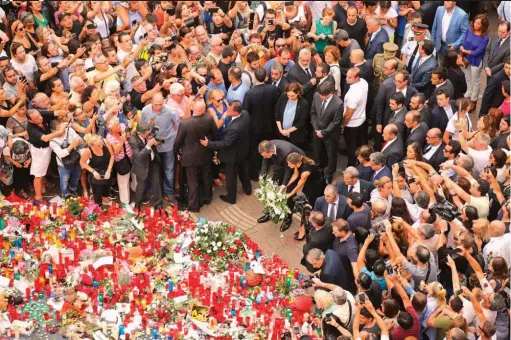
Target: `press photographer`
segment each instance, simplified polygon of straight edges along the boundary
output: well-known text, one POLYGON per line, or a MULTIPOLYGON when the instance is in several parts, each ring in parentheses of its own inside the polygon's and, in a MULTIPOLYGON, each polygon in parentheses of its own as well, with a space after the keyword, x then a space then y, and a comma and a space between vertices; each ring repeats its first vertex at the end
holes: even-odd
POLYGON ((325 215, 320 211, 314 211, 310 213, 310 217, 305 227, 309 229, 309 236, 306 243, 303 247, 303 257, 300 263, 305 266, 312 273, 314 269, 309 262, 308 264, 305 260, 310 249, 317 248, 325 252, 330 249, 334 238, 332 231, 331 221, 325 219, 325 215))

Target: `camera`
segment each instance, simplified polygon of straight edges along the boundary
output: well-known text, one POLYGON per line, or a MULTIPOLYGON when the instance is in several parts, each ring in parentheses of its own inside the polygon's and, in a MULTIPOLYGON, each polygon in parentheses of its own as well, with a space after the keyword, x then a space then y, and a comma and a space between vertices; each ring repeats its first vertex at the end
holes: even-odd
POLYGON ((274 25, 274 19, 269 19, 268 21, 268 25, 274 25))
POLYGON ((335 44, 335 41, 332 37, 328 36, 324 39, 329 43, 334 44, 335 44))
POLYGON ((290 331, 287 331, 283 333, 280 339, 283 340, 290 340, 292 339, 292 335, 290 331))
POLYGON ((329 322, 332 320, 332 313, 329 313, 325 315, 324 320, 324 321, 328 323, 329 322))
POLYGON ((366 295, 363 293, 359 293, 358 295, 358 299, 361 304, 364 304, 366 300, 366 295))
POLYGON ((184 23, 188 28, 194 28, 195 25, 196 27, 196 22, 194 18, 189 18, 185 20, 184 23))
POLYGON ((430 208, 430 212, 434 213, 440 216, 440 217, 448 222, 450 222, 457 218, 461 217, 461 214, 456 206, 449 202, 444 198, 442 198, 436 194, 437 198, 437 203, 433 204, 430 208))
POLYGON ((158 133, 160 129, 159 126, 155 125, 156 126, 153 126, 150 132, 149 137, 153 138, 160 144, 164 142, 164 139, 160 137, 157 136, 157 132, 158 133))
POLYGON ((165 10, 168 15, 171 16, 175 15, 176 8, 174 7, 170 7, 165 10))
POLYGON ((308 289, 312 287, 314 282, 313 282, 311 278, 310 278, 303 280, 303 290, 308 289))
POLYGON ((311 207, 306 196, 302 194, 303 195, 296 195, 293 199, 293 200, 295 204, 293 212, 294 213, 298 212, 302 214, 306 214, 311 212, 311 207))
POLYGON ((313 37, 309 35, 307 35, 306 41, 311 44, 313 44, 315 41, 314 37, 313 37))

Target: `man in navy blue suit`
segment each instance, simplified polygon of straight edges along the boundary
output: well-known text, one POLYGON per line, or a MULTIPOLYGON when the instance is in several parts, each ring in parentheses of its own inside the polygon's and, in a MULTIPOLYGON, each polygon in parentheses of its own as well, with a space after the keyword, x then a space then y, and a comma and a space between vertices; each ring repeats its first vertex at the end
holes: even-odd
POLYGON ((389 38, 388 34, 385 29, 381 28, 381 26, 378 18, 374 16, 368 16, 366 19, 367 28, 369 39, 366 46, 365 51, 365 59, 373 59, 375 55, 379 53, 383 53, 383 43, 389 42, 389 38))
POLYGON ((374 172, 371 178, 371 183, 375 184, 374 183, 374 182, 382 177, 387 177, 392 178, 392 173, 390 169, 385 165, 385 155, 381 152, 375 152, 370 155, 370 165, 372 169, 374 172))

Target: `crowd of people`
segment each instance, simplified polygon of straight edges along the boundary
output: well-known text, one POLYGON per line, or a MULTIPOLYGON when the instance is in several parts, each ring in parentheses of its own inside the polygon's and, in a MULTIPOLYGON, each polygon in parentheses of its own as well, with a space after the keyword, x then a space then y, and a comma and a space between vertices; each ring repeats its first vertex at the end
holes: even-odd
MULTIPOLYGON (((250 195, 260 175, 270 174, 286 194, 292 212, 301 193, 314 208, 294 237, 305 241, 302 263, 313 275, 310 280, 318 313, 310 322, 322 328, 325 339, 509 339, 510 189, 510 2, 396 1, 50 1, 4 1, 0 10, 0 188, 3 194, 43 203, 54 179, 58 179, 61 197, 83 196, 102 206, 117 198, 128 212, 136 212, 144 203, 159 208, 177 204, 195 213, 212 201, 213 187, 226 186, 226 193, 218 198, 229 204, 236 204, 239 177, 244 194, 250 195)), ((279 228, 284 233, 292 224, 290 213, 279 228)), ((262 215, 257 222, 268 222, 270 215, 262 215)))

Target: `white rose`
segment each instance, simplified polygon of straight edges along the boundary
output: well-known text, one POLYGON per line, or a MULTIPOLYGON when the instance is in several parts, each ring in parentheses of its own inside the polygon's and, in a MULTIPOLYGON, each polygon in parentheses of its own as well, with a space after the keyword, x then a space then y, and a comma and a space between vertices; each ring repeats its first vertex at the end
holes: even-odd
POLYGON ((212 249, 215 251, 219 250, 218 249, 216 246, 212 249))
POLYGON ((208 254, 212 252, 211 251, 210 249, 206 249, 208 250, 206 251, 208 254))
POLYGON ((275 207, 274 211, 276 215, 280 215, 282 214, 282 210, 279 208, 275 207))
POLYGON ((220 247, 222 244, 222 242, 217 242, 217 246, 220 247))

